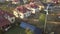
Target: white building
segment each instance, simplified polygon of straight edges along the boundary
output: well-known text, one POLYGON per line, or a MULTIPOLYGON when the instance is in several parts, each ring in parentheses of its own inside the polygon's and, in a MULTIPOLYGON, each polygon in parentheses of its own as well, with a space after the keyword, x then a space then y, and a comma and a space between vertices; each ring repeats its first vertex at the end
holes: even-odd
POLYGON ((12 1, 12 4, 19 4, 20 2, 20 0, 5 0, 8 1, 12 1))
POLYGON ((35 3, 32 3, 25 5, 26 8, 33 11, 31 11, 34 15, 36 12, 40 12, 42 9, 43 8, 45 7, 43 5, 39 5, 35 3))
POLYGON ((15 15, 18 19, 18 17, 22 19, 25 18, 29 17, 31 15, 31 11, 22 6, 18 7, 13 11, 14 16, 15 15))

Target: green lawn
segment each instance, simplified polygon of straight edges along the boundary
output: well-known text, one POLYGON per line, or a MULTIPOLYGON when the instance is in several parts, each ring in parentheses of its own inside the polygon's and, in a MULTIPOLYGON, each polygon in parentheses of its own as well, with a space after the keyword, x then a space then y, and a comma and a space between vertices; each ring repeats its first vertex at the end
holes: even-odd
POLYGON ((6 34, 24 34, 24 32, 25 30, 19 27, 14 27, 10 29, 10 30, 5 33, 6 34))

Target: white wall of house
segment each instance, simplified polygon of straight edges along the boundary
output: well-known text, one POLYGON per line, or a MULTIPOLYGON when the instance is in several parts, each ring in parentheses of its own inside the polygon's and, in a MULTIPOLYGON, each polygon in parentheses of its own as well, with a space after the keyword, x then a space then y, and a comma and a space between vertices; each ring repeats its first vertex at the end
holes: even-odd
POLYGON ((13 10, 13 14, 18 18, 19 17, 22 19, 26 17, 29 17, 31 15, 31 11, 28 11, 24 13, 20 12, 19 13, 16 9, 14 12, 13 10))
POLYGON ((31 11, 26 11, 28 12, 22 13, 20 11, 19 16, 21 19, 29 17, 31 15, 31 11))
POLYGON ((41 10, 45 8, 44 5, 37 5, 39 6, 39 10, 41 10))
POLYGON ((12 11, 14 12, 13 13, 17 19, 19 16, 18 17, 18 13, 16 9, 12 11))
POLYGON ((32 10, 31 12, 34 14, 37 12, 42 11, 40 10, 44 9, 44 6, 42 5, 38 5, 38 8, 34 9, 36 8, 27 7, 27 9, 32 10))
POLYGON ((7 19, 12 23, 16 22, 15 21, 15 17, 10 17, 10 16, 6 14, 4 15, 5 19, 7 19))
POLYGON ((33 14, 35 14, 35 13, 40 11, 39 8, 33 8, 29 9, 33 11, 30 12, 33 14))
POLYGON ((5 0, 8 1, 14 1, 12 0, 5 0))
POLYGON ((33 8, 30 9, 33 11, 31 11, 34 15, 35 13, 35 9, 33 8))
POLYGON ((24 13, 25 17, 29 17, 31 15, 31 11, 26 11, 28 12, 24 13))
POLYGON ((15 17, 9 17, 8 15, 8 20, 12 23, 16 22, 15 21, 15 17))
POLYGON ((24 3, 28 2, 28 0, 23 0, 24 3))
POLYGON ((19 4, 21 2, 19 1, 17 2, 12 2, 12 4, 19 4))
POLYGON ((22 20, 24 17, 24 13, 19 12, 19 16, 22 20))
POLYGON ((20 3, 20 0, 16 0, 18 1, 16 2, 13 0, 5 0, 8 1, 12 1, 12 4, 16 4, 20 3))

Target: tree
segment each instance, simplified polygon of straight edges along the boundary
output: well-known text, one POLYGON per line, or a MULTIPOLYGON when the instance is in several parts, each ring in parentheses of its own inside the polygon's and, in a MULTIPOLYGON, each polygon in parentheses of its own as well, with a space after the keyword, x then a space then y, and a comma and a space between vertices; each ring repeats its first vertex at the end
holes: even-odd
POLYGON ((40 22, 43 26, 45 22, 45 16, 46 18, 45 14, 41 13, 43 14, 40 14, 39 19, 40 22))

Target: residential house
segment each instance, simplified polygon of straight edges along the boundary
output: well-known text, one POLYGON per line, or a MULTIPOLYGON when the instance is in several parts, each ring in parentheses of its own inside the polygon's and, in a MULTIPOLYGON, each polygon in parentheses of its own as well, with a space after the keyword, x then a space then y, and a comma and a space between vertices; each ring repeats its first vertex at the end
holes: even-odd
POLYGON ((10 1, 13 3, 11 4, 19 4, 20 2, 20 0, 7 0, 5 0, 9 2, 10 1))
POLYGON ((6 11, 0 10, 0 29, 6 31, 12 26, 9 25, 15 22, 15 17, 11 14, 4 12, 6 11))
POLYGON ((7 19, 12 23, 16 22, 15 21, 15 16, 14 15, 9 13, 10 12, 6 12, 4 15, 5 19, 7 19))
POLYGON ((5 28, 8 28, 6 27, 10 25, 10 21, 6 19, 2 16, 0 16, 0 29, 6 31, 5 28))
POLYGON ((17 17, 21 18, 22 19, 30 16, 31 15, 31 11, 26 8, 23 6, 18 6, 14 11, 13 9, 13 14, 17 17))
POLYGON ((36 12, 40 12, 42 9, 43 8, 45 7, 43 5, 39 5, 35 3, 31 2, 25 6, 28 6, 26 8, 33 11, 32 12, 34 15, 36 12))
POLYGON ((16 22, 15 21, 15 16, 12 14, 6 11, 0 10, 0 15, 1 13, 5 19, 7 19, 12 23, 16 22), (4 14, 2 14, 2 13, 3 13, 4 14))
POLYGON ((42 0, 43 2, 48 3, 60 3, 60 0, 42 0))

